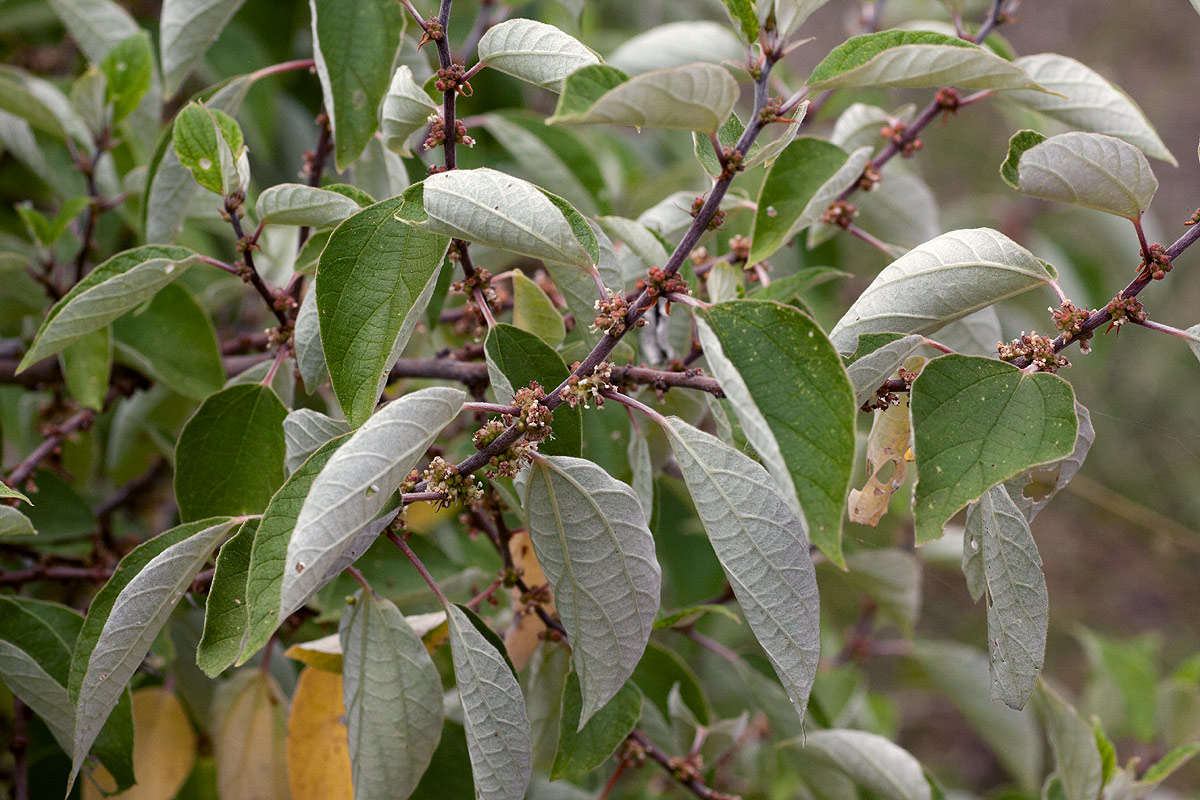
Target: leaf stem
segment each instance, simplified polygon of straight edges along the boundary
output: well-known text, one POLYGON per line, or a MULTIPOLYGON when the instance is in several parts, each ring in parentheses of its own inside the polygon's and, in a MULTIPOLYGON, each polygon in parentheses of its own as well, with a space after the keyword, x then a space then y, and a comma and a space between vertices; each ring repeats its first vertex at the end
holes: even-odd
POLYGON ((886 243, 866 231, 851 223, 847 223, 844 228, 847 232, 891 258, 893 257, 893 253, 886 243))
POLYGON ((256 269, 252 253, 253 247, 247 239, 240 219, 240 203, 226 198, 224 207, 240 249, 245 270, 239 272, 244 281, 254 288, 277 319, 281 325, 287 326, 291 324, 287 314, 276 305, 276 297, 256 269))
POLYGON ((450 602, 420 559, 404 540, 390 526, 385 532, 385 536, 402 551, 426 583, 442 605, 448 607, 450 602))
POLYGON ((613 400, 626 407, 640 412, 664 428, 670 425, 664 416, 654 409, 625 394, 610 390, 606 390, 601 393, 605 398, 613 400))
POLYGON ((1194 343, 1200 344, 1200 336, 1172 326, 1146 319, 1146 320, 1139 322, 1132 320, 1137 324, 1148 329, 1156 331, 1187 340, 1194 343))

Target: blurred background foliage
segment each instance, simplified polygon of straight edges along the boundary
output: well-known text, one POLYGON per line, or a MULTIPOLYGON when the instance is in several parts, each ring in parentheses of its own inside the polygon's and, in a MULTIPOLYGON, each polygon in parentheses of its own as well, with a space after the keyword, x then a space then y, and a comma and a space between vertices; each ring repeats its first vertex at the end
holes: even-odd
MULTIPOLYGON (((1091 355, 1069 351, 1074 367, 1065 373, 1091 414, 1098 435, 1084 470, 1033 525, 1046 569, 1052 612, 1046 671, 1074 691, 1085 712, 1101 715, 1123 758, 1138 754, 1151 764, 1167 747, 1200 736, 1200 663, 1191 658, 1200 648, 1200 451, 1200 369, 1184 344, 1143 329, 1097 339, 1091 355)), ((893 170, 918 172, 935 192, 937 217, 863 219, 864 228, 911 245, 946 229, 995 226, 1059 268, 1067 294, 1079 305, 1101 306, 1132 277, 1138 262, 1136 237, 1125 223, 1097 212, 1059 208, 1012 193, 997 176, 1011 132, 1030 123, 1016 108, 991 98, 926 131, 924 150, 893 170)), ((1015 23, 1001 30, 1018 53, 1058 52, 1080 60, 1126 90, 1139 103, 1182 165, 1153 164, 1161 185, 1146 227, 1152 241, 1172 242, 1200 202, 1200 173, 1192 154, 1200 124, 1192 77, 1200 74, 1197 17, 1185 0, 1026 0, 1015 23)), ((896 737, 950 786, 988 793, 1009 785, 1033 764, 1019 741, 987 745, 987 714, 972 727, 954 676, 919 666, 953 661, 929 656, 914 659, 870 658, 821 672, 811 713, 820 724, 861 725, 896 737)), ((581 131, 610 191, 592 211, 633 217, 679 189, 700 192, 707 184, 685 134, 623 133, 601 128, 581 131)), ((315 138, 321 91, 314 77, 300 71, 261 81, 250 92, 241 114, 257 189, 292 179, 315 138)), ((309 13, 305 2, 247 0, 172 106, 209 84, 310 53, 309 13)), ((716 0, 610 0, 585 3, 578 23, 563 4, 516 4, 512 12, 560 25, 606 56, 630 35, 669 21, 724 18, 716 0)), ((678 484, 664 476, 654 525, 666 576, 665 610, 720 594, 724 581, 678 484)), ((91 481, 99 451, 85 439, 63 452, 73 483, 41 472, 38 505, 28 512, 42 532, 64 540, 92 529, 92 506, 146 467, 143 458, 105 465, 105 482, 91 481)), ((42 0, 8 0, 0 6, 0 59, 68 86, 85 62, 42 0)), ((12 207, 25 199, 48 211, 85 190, 64 149, 46 146, 47 168, 38 169, 11 151, 0 155, 0 249, 21 251, 25 234, 12 207)), ((944 560, 934 545, 925 554, 917 638, 984 645, 984 610, 971 605, 953 552, 944 560)), ((772 260, 775 278, 809 264, 838 267, 854 277, 822 286, 805 296, 820 322, 830 325, 887 261, 880 253, 843 234, 806 253, 799 241, 772 260)), ((456 575, 466 586, 495 567, 495 555, 460 535, 451 516, 427 520, 423 556, 440 580, 456 575)), ((796 50, 780 73, 794 87, 828 50, 861 27, 859 3, 834 0, 811 18, 803 33, 814 39, 796 50)), ((693 668, 719 716, 737 716, 747 705, 745 681, 682 635, 665 640, 684 660, 675 666, 686 683, 693 668)), ((1151 317, 1183 328, 1200 321, 1200 284, 1188 254, 1177 271, 1143 295, 1151 317)), ((860 616, 861 587, 824 568, 821 573, 828 658, 847 653, 845 634, 860 616)), ((459 104, 464 116, 519 106, 548 115, 553 99, 492 71, 474 79, 475 94, 459 104)), ((0 387, 6 467, 32 448, 38 397, 18 387, 0 387)), ((586 456, 627 477, 623 411, 611 408, 588 416, 586 456)), ((412 614, 430 604, 416 576, 392 557, 368 555, 359 566, 412 614)), ((240 284, 194 271, 184 281, 214 316, 219 330, 238 321, 240 284)), ((186 656, 168 663, 172 640, 156 647, 195 721, 207 719, 214 691, 186 656)), ((904 491, 878 529, 847 525, 847 549, 868 550, 912 541, 904 491)), ((841 93, 822 109, 808 131, 827 136, 839 111, 855 100, 891 108, 927 100, 927 91, 841 93)), ((999 311, 1005 338, 1048 325, 1049 291, 1005 304, 999 311)), ((111 253, 136 244, 136 201, 103 218, 97 253, 111 253)), ((1 337, 23 332, 11 309, 42 298, 11 271, 0 291, 1 337)), ((477 147, 460 155, 462 167, 485 165, 529 175, 486 132, 476 129, 477 147)), ((882 27, 920 19, 947 20, 944 7, 933 0, 886 0, 882 27)), ((136 193, 155 131, 144 142, 126 142, 113 153, 125 186, 136 193)), ((176 431, 194 405, 177 397, 153 399, 152 430, 176 431)), ((335 618, 348 588, 339 582, 322 593, 322 614, 307 624, 317 636, 335 618)), ((880 625, 904 628, 915 598, 911 592, 880 607, 880 625)), ((747 643, 746 631, 712 614, 696 628, 723 641, 747 643)), ((181 613, 172 635, 181 653, 199 632, 199 610, 181 613)), ((224 229, 194 225, 186 236, 202 247, 229 248, 224 229)), ((157 31, 158 2, 139 0, 125 4, 145 29, 157 31)), ((170 524, 169 496, 161 513, 121 524, 157 532, 170 524)), ((271 667, 286 694, 295 686, 295 665, 281 658, 271 667)), ((764 796, 792 797, 785 771, 759 786, 764 796)), ((457 0, 453 14, 460 32, 475 15, 472 0, 457 0)), ((749 214, 733 212, 721 238, 749 230, 749 214)), ((1192 765, 1173 785, 1200 792, 1200 769, 1192 765)), ((754 775, 775 774, 761 762, 728 767, 754 775)), ((753 198, 758 173, 734 184, 753 198)), ((967 19, 981 18, 984 3, 967 3, 967 19)), ((119 435, 119 418, 99 427, 109 436, 119 435)), ((440 347, 439 333, 421 347, 440 347)), ((677 391, 667 402, 689 402, 677 391)))

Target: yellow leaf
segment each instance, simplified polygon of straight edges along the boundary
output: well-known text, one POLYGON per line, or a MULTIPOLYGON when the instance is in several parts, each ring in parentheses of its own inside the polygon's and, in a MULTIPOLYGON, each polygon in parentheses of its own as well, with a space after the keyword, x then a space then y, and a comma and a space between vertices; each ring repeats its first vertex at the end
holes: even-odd
POLYGON ((226 704, 214 736, 214 755, 216 762, 220 800, 289 800, 286 765, 285 744, 287 701, 273 678, 256 668, 239 674, 224 689, 226 704))
POLYGON ((343 681, 341 675, 309 667, 301 673, 293 699, 287 739, 288 776, 293 800, 353 800, 352 777, 348 748, 347 730, 344 721, 343 681))
MULTIPOLYGON (((183 708, 173 693, 160 687, 139 689, 132 696, 132 711, 135 728, 133 762, 138 784, 119 795, 109 795, 110 800, 157 800, 174 797, 189 775, 195 762, 197 746, 196 736, 183 708)), ((90 773, 95 782, 83 781, 82 800, 100 800, 101 794, 96 784, 108 791, 115 787, 113 779, 102 766, 90 773)))
MULTIPOLYGON (((541 642, 539 635, 545 630, 545 626, 537 614, 522 603, 520 591, 514 588, 511 593, 511 602, 515 613, 513 622, 504 638, 506 648, 515 668, 519 671, 524 668, 541 642)), ((531 590, 548 583, 547 579, 535 555, 528 532, 521 530, 512 535, 509 545, 515 567, 521 570, 524 582, 531 590)), ((543 607, 550 614, 555 614, 555 607, 552 600, 543 607)))
POLYGON ((319 639, 294 644, 285 651, 285 656, 324 671, 341 674, 343 666, 343 657, 339 634, 335 633, 319 639))

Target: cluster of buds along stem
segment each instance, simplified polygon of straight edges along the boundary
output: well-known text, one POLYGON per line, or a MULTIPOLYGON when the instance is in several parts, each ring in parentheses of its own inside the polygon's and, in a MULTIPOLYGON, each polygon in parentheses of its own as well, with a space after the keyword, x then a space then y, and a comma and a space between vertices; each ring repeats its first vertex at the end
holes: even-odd
POLYGON ((759 114, 759 121, 764 125, 776 122, 789 122, 792 120, 787 119, 782 116, 782 112, 783 98, 774 95, 767 100, 759 114))
MULTIPOLYGON (((514 478, 519 472, 533 457, 537 450, 537 442, 523 437, 501 452, 490 457, 486 472, 488 478, 503 477, 514 478)), ((498 419, 492 419, 473 434, 473 442, 478 450, 482 450, 496 440, 507 428, 506 423, 498 419)), ((510 425, 515 418, 511 416, 505 416, 510 425)), ((548 409, 540 409, 548 414, 548 409)))
POLYGON ((961 104, 961 96, 956 88, 948 87, 943 87, 938 90, 935 96, 935 101, 944 114, 944 119, 957 112, 961 104))
POLYGON ((878 169, 868 162, 857 182, 857 188, 864 192, 871 192, 877 187, 881 180, 881 175, 878 169))
POLYGON ((1122 326, 1128 322, 1141 323, 1148 319, 1143 304, 1135 297, 1125 297, 1121 294, 1117 294, 1106 306, 1106 310, 1112 318, 1104 333, 1107 333, 1115 328, 1119 331, 1122 326))
POLYGON ((561 399, 572 407, 583 406, 586 410, 591 407, 589 403, 594 401, 597 406, 602 406, 604 401, 602 393, 612 387, 611 376, 613 366, 612 362, 605 361, 596 365, 591 374, 582 376, 577 375, 573 372, 579 368, 581 362, 575 362, 572 366, 572 374, 569 378, 567 384, 561 391, 561 399))
POLYGON ((514 393, 512 404, 519 410, 517 415, 503 415, 504 425, 516 425, 528 441, 535 442, 543 440, 551 434, 552 412, 542 402, 546 396, 545 391, 539 383, 535 381, 514 393))
MULTIPOLYGON (((430 150, 445 143, 446 139, 444 121, 440 114, 431 113, 429 117, 430 125, 427 136, 422 145, 424 150, 430 150)), ((455 119, 455 141, 469 148, 473 148, 475 141, 472 137, 468 135, 466 126, 461 119, 455 119)))
POLYGON ((1172 268, 1172 262, 1164 247, 1160 243, 1149 244, 1149 261, 1143 261, 1141 267, 1153 280, 1162 280, 1172 268))
MULTIPOLYGON (((607 298, 595 301, 594 307, 598 313, 590 327, 590 331, 597 332, 602 331, 614 337, 622 335, 626 329, 626 319, 628 311, 628 302, 622 292, 606 289, 607 298)), ((639 317, 635 325, 640 328, 645 325, 645 321, 639 317)))
POLYGON ((436 73, 435 88, 440 92, 454 92, 465 97, 470 97, 473 91, 466 77, 467 70, 463 64, 455 62, 446 67, 439 68, 436 73))
POLYGON ((273 351, 290 344, 293 340, 294 330, 292 325, 280 325, 267 330, 268 344, 269 349, 273 351))
POLYGON ((849 227, 853 220, 858 214, 857 208, 852 204, 842 201, 837 201, 830 205, 822 215, 820 220, 825 224, 837 226, 845 229, 849 227))
POLYGON ((1051 313, 1055 327, 1061 332, 1064 342, 1079 340, 1082 353, 1086 354, 1090 349, 1088 341, 1093 335, 1092 331, 1084 332, 1084 326, 1090 316, 1090 311, 1076 306, 1069 301, 1064 301, 1058 309, 1048 308, 1051 313))
POLYGON ((639 291, 644 291, 649 297, 653 298, 669 294, 687 294, 689 290, 687 282, 676 274, 668 275, 664 269, 657 267, 650 268, 646 276, 638 279, 636 286, 639 291))
POLYGON ((1009 362, 1025 358, 1040 371, 1053 373, 1064 367, 1070 367, 1069 361, 1055 351, 1053 340, 1034 332, 1028 333, 1022 332, 1021 336, 1008 343, 998 342, 997 349, 1000 360, 1009 362))
POLYGON ((422 36, 419 41, 417 47, 418 50, 426 44, 442 40, 445 36, 443 27, 437 17, 431 17, 424 23, 422 36))
MULTIPOLYGON (((498 294, 491 284, 493 275, 487 270, 482 268, 475 268, 470 274, 464 275, 463 280, 452 282, 451 287, 452 292, 463 294, 469 297, 474 296, 477 289, 481 292, 485 300, 492 305, 496 305, 499 301, 498 294)), ((451 254, 451 260, 456 261, 461 259, 456 248, 451 254)))
MULTIPOLYGON (((707 225, 707 230, 716 230, 724 224, 726 217, 726 212, 718 208, 710 220, 707 225)), ((694 200, 689 214, 694 218, 698 217, 706 201, 705 196, 697 196, 694 200)))
POLYGON ((742 153, 734 147, 730 146, 725 146, 720 149, 720 161, 722 168, 719 178, 731 179, 739 172, 744 171, 744 158, 742 153))
POLYGON ((751 249, 751 240, 747 237, 739 234, 733 236, 729 242, 729 261, 734 264, 744 264, 748 269, 751 265, 748 262, 751 249))
POLYGON ((438 507, 445 508, 458 504, 469 507, 483 500, 482 484, 476 481, 468 474, 460 474, 456 466, 448 462, 440 456, 435 456, 421 475, 429 492, 440 492, 443 496, 437 503, 438 507))
POLYGON ((881 127, 880 135, 895 145, 899 150, 900 155, 905 158, 911 158, 915 153, 923 148, 923 141, 918 137, 914 136, 910 138, 907 135, 908 125, 900 121, 895 121, 881 127))

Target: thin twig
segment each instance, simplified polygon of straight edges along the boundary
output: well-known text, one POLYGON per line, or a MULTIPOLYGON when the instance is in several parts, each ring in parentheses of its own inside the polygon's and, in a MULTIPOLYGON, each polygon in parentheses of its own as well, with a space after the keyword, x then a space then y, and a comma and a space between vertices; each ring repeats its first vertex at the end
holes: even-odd
POLYGON ((398 547, 405 555, 443 606, 448 606, 449 602, 446 596, 420 559, 409 546, 406 541, 390 528, 385 533, 386 538, 398 547))
POLYGON ((653 761, 683 787, 702 800, 727 800, 731 796, 711 788, 697 777, 680 768, 679 760, 670 757, 653 743, 641 729, 635 729, 627 738, 635 742, 646 754, 653 761))
POLYGON ((61 424, 51 428, 43 441, 9 473, 7 484, 18 488, 26 482, 41 462, 55 451, 68 436, 90 426, 95 417, 95 412, 90 409, 82 409, 61 424))
POLYGON ((291 322, 286 313, 277 306, 277 298, 273 291, 268 287, 255 267, 252 251, 253 247, 249 244, 241 222, 239 211, 239 204, 226 200, 225 209, 242 255, 245 270, 240 273, 244 280, 255 289, 281 325, 288 326, 291 322))

